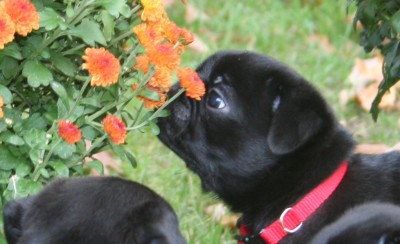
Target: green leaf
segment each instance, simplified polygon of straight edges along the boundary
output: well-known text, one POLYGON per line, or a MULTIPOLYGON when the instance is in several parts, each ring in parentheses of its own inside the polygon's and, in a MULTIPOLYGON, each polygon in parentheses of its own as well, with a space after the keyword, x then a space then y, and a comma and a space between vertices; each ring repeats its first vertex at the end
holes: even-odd
POLYGON ((105 46, 106 42, 105 37, 104 37, 99 24, 93 21, 88 19, 84 19, 80 25, 76 27, 69 30, 69 34, 80 38, 87 44, 91 46, 95 46, 95 42, 105 46))
POLYGON ((25 144, 24 140, 19 136, 12 133, 8 131, 6 131, 0 134, 0 141, 2 141, 9 144, 16 146, 21 146, 25 144))
POLYGON ((99 4, 105 8, 111 15, 117 18, 118 18, 120 14, 124 15, 126 17, 130 17, 125 15, 129 15, 129 6, 127 5, 125 0, 101 0, 103 1, 98 1, 98 5, 99 4))
POLYGON ((42 167, 39 171, 42 176, 47 179, 50 178, 49 171, 48 173, 47 169, 43 168, 42 167))
POLYGON ((42 117, 40 113, 35 113, 32 115, 27 119, 22 122, 22 125, 23 129, 27 131, 33 129, 45 130, 46 129, 48 124, 47 123, 46 119, 43 117, 42 117))
POLYGON ((28 79, 28 83, 31 87, 36 88, 42 85, 47 86, 49 85, 52 80, 53 82, 53 76, 50 70, 44 65, 36 60, 30 60, 25 63, 23 69, 22 74, 28 79))
POLYGON ((20 177, 24 177, 30 174, 32 169, 32 167, 27 163, 20 163, 16 168, 16 175, 20 177))
POLYGON ((0 84, 0 97, 1 95, 5 104, 9 104, 12 103, 13 99, 12 93, 10 92, 8 88, 0 84))
POLYGON ((55 52, 51 52, 51 58, 56 68, 66 75, 72 77, 74 76, 78 69, 77 65, 74 63, 69 59, 55 52))
POLYGON ((104 173, 104 167, 101 161, 95 159, 95 160, 90 161, 85 163, 85 165, 96 170, 101 175, 105 174, 104 173))
POLYGON ((69 177, 69 168, 61 161, 52 161, 48 163, 56 172, 58 176, 65 177, 69 177))
POLYGON ((16 43, 12 42, 12 43, 7 44, 4 49, 0 51, 0 56, 4 55, 7 56, 11 57, 18 60, 22 60, 23 58, 20 49, 16 43))
POLYGON ((57 101, 57 117, 60 118, 64 118, 66 117, 68 112, 68 108, 65 106, 68 106, 68 102, 67 104, 63 102, 61 98, 57 101))
POLYGON ((5 57, 0 60, 2 60, 0 64, 0 69, 6 79, 10 79, 14 77, 17 73, 18 69, 18 62, 14 59, 9 57, 5 57))
POLYGON ((391 17, 390 21, 393 28, 397 34, 400 34, 400 10, 399 10, 391 17))
POLYGON ((67 93, 65 89, 62 85, 61 83, 54 81, 53 80, 50 84, 53 90, 61 99, 66 100, 68 99, 68 97, 67 93))
POLYGON ((47 31, 52 30, 56 28, 60 25, 60 23, 64 22, 63 18, 62 17, 58 15, 58 13, 51 8, 45 8, 45 9, 39 12, 40 16, 40 26, 45 28, 47 31))
POLYGON ((73 155, 76 151, 76 147, 73 143, 72 145, 67 143, 68 142, 63 141, 57 145, 54 150, 54 154, 58 156, 63 159, 67 159, 73 155))
POLYGON ((154 121, 150 121, 149 123, 151 131, 152 134, 154 135, 158 135, 160 132, 160 130, 156 123, 154 121))
POLYGON ((46 149, 46 132, 38 129, 34 129, 27 131, 23 136, 23 137, 25 141, 29 146, 30 148, 39 149, 46 149))
POLYGON ((90 141, 94 140, 99 134, 95 129, 90 126, 85 126, 81 128, 81 132, 84 139, 86 139, 90 141))
POLYGON ((104 28, 103 29, 103 33, 107 41, 110 41, 114 34, 115 27, 115 23, 113 18, 111 14, 105 11, 104 10, 101 14, 101 17, 104 28))
POLYGON ((7 189, 11 191, 12 191, 14 199, 15 198, 20 198, 25 197, 29 195, 33 195, 39 192, 42 187, 42 186, 39 182, 24 178, 16 177, 15 176, 10 178, 9 183, 7 189))
POLYGON ((135 168, 137 167, 137 162, 134 156, 134 155, 127 151, 125 151, 126 156, 132 167, 135 168))
POLYGON ((13 169, 18 165, 18 158, 17 158, 14 156, 12 154, 5 146, 1 146, 0 149, 0 169, 5 171, 13 169))

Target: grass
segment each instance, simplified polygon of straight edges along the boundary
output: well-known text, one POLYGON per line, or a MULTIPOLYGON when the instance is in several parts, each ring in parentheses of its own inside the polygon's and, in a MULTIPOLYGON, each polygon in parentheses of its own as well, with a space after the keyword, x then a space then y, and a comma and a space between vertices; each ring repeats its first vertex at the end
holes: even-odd
MULTIPOLYGON (((237 1, 192 0, 188 2, 195 6, 198 11, 206 15, 208 19, 199 19, 189 24, 184 21, 184 8, 178 0, 169 10, 169 15, 172 20, 194 32, 209 48, 209 52, 199 53, 189 50, 184 55, 183 64, 194 68, 206 57, 216 51, 228 49, 253 50, 273 56, 288 64, 309 80, 319 89, 332 105, 340 120, 346 121, 359 142, 382 142, 391 145, 397 142, 400 133, 396 123, 400 113, 382 112, 377 123, 372 121, 370 114, 361 110, 354 102, 344 106, 339 105, 339 91, 351 87, 346 81, 356 58, 367 56, 355 41, 355 35, 352 28, 352 15, 347 13, 347 0, 329 1, 295 0, 291 1, 261 0, 237 1)), ((205 214, 205 208, 219 201, 216 197, 202 192, 199 179, 185 167, 184 163, 148 133, 141 134, 137 133, 131 136, 129 144, 138 159, 138 167, 134 169, 128 165, 122 166, 126 177, 143 183, 153 188, 170 202, 178 215, 182 232, 189 243, 222 243, 226 244, 235 243, 233 236, 236 231, 223 226, 205 214)))

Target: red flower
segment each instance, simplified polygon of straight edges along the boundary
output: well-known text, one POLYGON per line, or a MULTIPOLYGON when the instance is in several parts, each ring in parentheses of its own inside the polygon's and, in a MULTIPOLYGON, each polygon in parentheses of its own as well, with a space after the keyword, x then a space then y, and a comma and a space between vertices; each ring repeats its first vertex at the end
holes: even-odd
POLYGON ((186 96, 190 97, 197 100, 201 100, 200 99, 205 93, 205 87, 203 82, 195 71, 189 68, 179 68, 177 74, 181 86, 186 89, 186 96))
POLYGON ((117 82, 119 77, 120 68, 120 64, 118 59, 112 54, 108 51, 103 48, 87 48, 85 51, 85 55, 81 58, 87 62, 82 65, 83 69, 87 69, 89 73, 92 77, 91 82, 91 86, 109 86, 117 82))
POLYGON ((59 120, 59 129, 58 133, 60 137, 64 139, 67 143, 72 144, 73 144, 81 140, 82 136, 82 135, 78 127, 71 122, 63 120, 59 120))
POLYGON ((107 115, 103 120, 103 128, 106 133, 110 136, 111 141, 118 145, 123 143, 125 142, 126 134, 127 133, 125 124, 122 120, 118 118, 113 115, 107 115))

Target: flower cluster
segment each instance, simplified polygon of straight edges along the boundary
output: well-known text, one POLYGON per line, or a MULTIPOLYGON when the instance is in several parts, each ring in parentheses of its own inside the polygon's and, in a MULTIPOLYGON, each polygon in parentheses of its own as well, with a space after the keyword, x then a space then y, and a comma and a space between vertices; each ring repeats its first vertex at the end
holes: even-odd
POLYGON ((111 0, 102 1, 84 0, 42 1, 16 0, 0 0, 0 179, 0 204, 12 198, 21 197, 36 193, 47 182, 56 176, 84 175, 90 168, 102 172, 104 165, 92 155, 109 149, 122 160, 136 164, 134 155, 124 147, 129 132, 135 130, 158 132, 156 118, 167 115, 162 110, 173 100, 166 95, 172 84, 174 73, 179 77, 182 88, 178 95, 185 90, 187 96, 199 100, 204 93, 204 85, 194 70, 180 67, 180 57, 186 45, 193 41, 193 34, 169 20, 161 0, 111 0))
MULTIPOLYGON (((161 0, 142 0, 143 8, 141 15, 143 23, 138 25, 132 29, 145 49, 145 53, 137 57, 136 62, 135 69, 142 71, 144 73, 148 73, 150 65, 154 66, 155 73, 146 86, 153 91, 158 93, 160 98, 159 100, 150 99, 145 97, 141 97, 145 102, 146 108, 158 107, 164 103, 166 98, 165 94, 171 86, 173 72, 180 66, 180 58, 179 54, 184 50, 185 46, 193 41, 193 35, 185 29, 179 28, 176 24, 169 20, 165 11, 161 0)), ((204 85, 200 83, 193 84, 189 82, 186 82, 187 95, 198 100, 204 94, 204 85), (198 89, 194 87, 203 87, 198 89)), ((135 85, 133 88, 136 89, 135 85)))
POLYGON ((16 33, 22 36, 25 36, 33 30, 39 30, 39 15, 34 5, 28 0, 3 0, 0 4, 0 49, 4 49, 4 45, 14 40, 14 35, 16 33))

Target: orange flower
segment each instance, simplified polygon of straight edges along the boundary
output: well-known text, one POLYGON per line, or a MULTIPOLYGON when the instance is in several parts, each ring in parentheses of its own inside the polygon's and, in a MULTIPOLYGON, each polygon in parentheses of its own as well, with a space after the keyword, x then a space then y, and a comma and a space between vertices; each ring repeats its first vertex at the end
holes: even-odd
POLYGON ((133 32, 137 37, 141 45, 147 49, 152 47, 157 44, 161 43, 164 39, 162 35, 162 31, 163 31, 160 25, 156 24, 149 24, 143 23, 136 26, 132 29, 133 32))
POLYGON ((14 38, 15 28, 14 24, 8 14, 4 11, 2 7, 0 5, 0 49, 3 49, 5 44, 9 43, 9 42, 13 41, 14 38))
POLYGON ((194 40, 194 36, 189 30, 185 29, 181 29, 180 31, 180 35, 183 40, 183 44, 187 45, 193 42, 194 40))
MULTIPOLYGON (((146 85, 147 88, 155 92, 157 92, 160 97, 160 99, 158 100, 149 99, 149 98, 139 95, 137 97, 138 99, 143 101, 144 103, 145 108, 150 109, 158 108, 158 107, 162 106, 165 102, 167 97, 165 93, 164 93, 159 89, 155 87, 149 86, 151 85, 146 85)), ((133 90, 136 90, 138 86, 138 84, 133 84, 132 87, 133 90)))
POLYGON ((174 49, 172 45, 164 44, 159 44, 154 46, 154 48, 149 49, 147 52, 150 62, 154 64, 159 67, 166 67, 172 70, 177 68, 179 66, 180 62, 180 57, 178 51, 174 49))
POLYGON ((2 108, 4 104, 3 98, 0 96, 0 118, 3 118, 4 116, 4 114, 2 108))
POLYGON ((3 0, 1 4, 5 11, 10 17, 15 27, 15 31, 22 36, 25 36, 33 30, 38 30, 39 28, 40 17, 34 5, 28 0, 3 0))
POLYGON ((181 30, 174 22, 170 21, 164 21, 163 24, 163 29, 165 38, 169 41, 174 44, 178 42, 181 35, 181 30))
POLYGON ((86 48, 84 56, 81 58, 87 62, 82 65, 83 69, 87 69, 90 75, 92 76, 91 83, 92 86, 109 86, 117 82, 119 77, 120 68, 120 64, 118 59, 112 54, 103 48, 86 48))
POLYGON ((136 57, 136 63, 134 67, 135 70, 140 70, 144 73, 146 74, 148 72, 149 68, 149 59, 147 55, 141 55, 136 57))
POLYGON ((63 120, 59 120, 59 129, 58 133, 60 137, 64 139, 67 143, 72 144, 73 144, 81 140, 82 139, 82 135, 78 127, 71 122, 63 120))
POLYGON ((149 85, 153 87, 158 88, 162 91, 167 92, 171 86, 172 84, 172 73, 170 69, 163 67, 159 67, 161 68, 156 68, 156 72, 155 73, 148 83, 149 85))
POLYGON ((126 134, 127 133, 125 124, 122 120, 118 118, 113 115, 107 115, 103 120, 104 131, 110 136, 111 141, 118 145, 123 143, 125 142, 126 134))
POLYGON ((195 71, 189 68, 181 68, 177 70, 177 75, 179 79, 181 86, 186 89, 186 96, 190 97, 197 100, 200 100, 201 96, 203 96, 205 92, 205 87, 203 82, 195 71))
POLYGON ((141 0, 141 3, 143 7, 143 11, 141 15, 141 19, 146 22, 156 22, 161 21, 168 18, 164 8, 162 0, 141 0))

